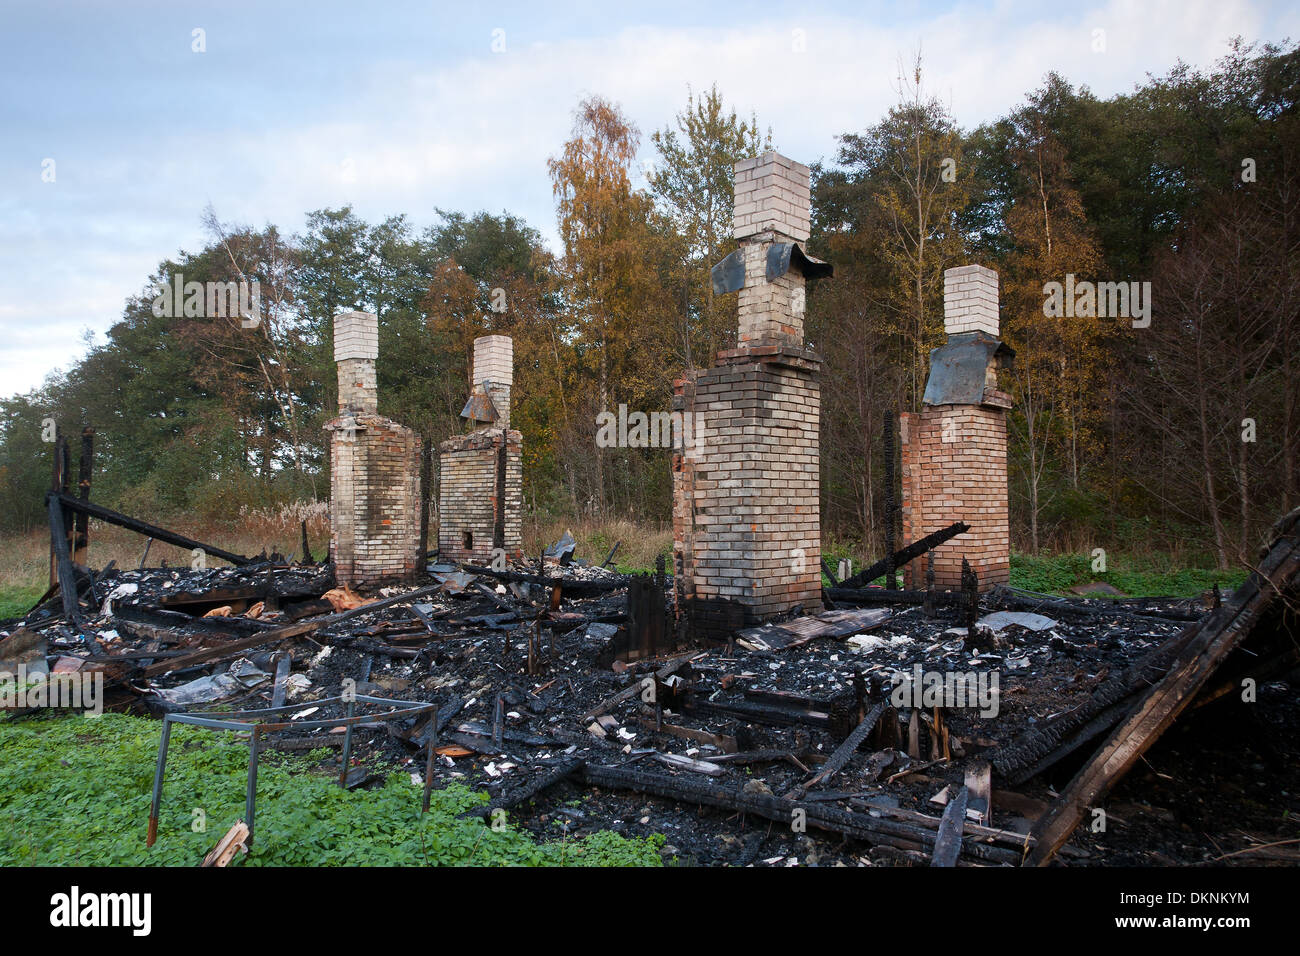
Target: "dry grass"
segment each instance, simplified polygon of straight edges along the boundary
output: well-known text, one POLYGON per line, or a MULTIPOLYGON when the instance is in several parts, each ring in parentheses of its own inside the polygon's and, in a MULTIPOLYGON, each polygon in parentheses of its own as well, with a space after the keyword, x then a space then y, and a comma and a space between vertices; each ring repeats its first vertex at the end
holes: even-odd
MULTIPOLYGON (((272 509, 244 509, 237 519, 226 523, 154 517, 154 521, 174 531, 236 553, 254 555, 263 551, 300 555, 300 521, 307 520, 310 551, 318 561, 325 556, 328 546, 328 521, 324 503, 304 503, 272 509)), ((623 542, 614 561, 621 570, 652 570, 657 555, 662 553, 671 561, 672 534, 670 527, 639 524, 626 520, 597 520, 525 519, 525 553, 535 555, 558 540, 569 529, 577 541, 577 557, 593 564, 603 561, 615 542, 623 542)), ((14 600, 34 600, 48 587, 48 533, 35 530, 28 534, 0 538, 0 595, 22 595, 14 600)), ((147 542, 141 535, 93 520, 90 526, 90 564, 98 569, 115 560, 119 568, 136 568, 140 563, 147 542)), ((191 559, 190 551, 155 541, 149 552, 149 565, 189 566, 191 559)), ((436 523, 430 529, 431 545, 436 544, 436 523)), ((214 567, 224 564, 218 558, 207 559, 214 567)))
POLYGON ((553 518, 538 519, 526 517, 524 523, 524 548, 527 555, 535 556, 559 540, 568 529, 577 543, 575 558, 597 565, 604 560, 616 542, 622 542, 613 563, 622 571, 645 571, 654 569, 657 555, 664 553, 670 573, 672 568, 672 526, 633 522, 625 519, 594 520, 588 519, 572 521, 553 518))
MULTIPOLYGON (((247 512, 236 522, 216 524, 181 520, 153 519, 168 529, 235 553, 254 555, 264 550, 296 555, 301 551, 299 518, 285 511, 275 513, 247 512)), ((30 534, 0 538, 0 593, 16 591, 42 593, 48 585, 49 551, 48 531, 35 531, 30 534)), ((147 539, 133 532, 92 520, 90 524, 90 565, 99 569, 114 560, 119 568, 134 568, 140 565, 147 539)), ((189 566, 193 557, 188 550, 155 541, 149 552, 149 565, 189 566)), ((328 548, 328 525, 322 511, 307 516, 310 549, 319 561, 328 548)), ((209 557, 210 565, 219 566, 225 562, 209 557)))

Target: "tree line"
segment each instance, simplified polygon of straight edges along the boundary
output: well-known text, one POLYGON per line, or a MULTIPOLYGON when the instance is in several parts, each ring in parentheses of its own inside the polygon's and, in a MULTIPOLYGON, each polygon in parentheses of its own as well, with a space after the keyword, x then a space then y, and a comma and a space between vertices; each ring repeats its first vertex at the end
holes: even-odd
MULTIPOLYGON (((1200 553, 1225 566, 1250 556, 1269 523, 1300 502, 1300 413, 1295 402, 1300 224, 1300 53, 1295 45, 1238 42, 1212 69, 1176 68, 1106 100, 1054 73, 1000 119, 965 131, 927 87, 920 58, 899 78, 897 102, 875 125, 839 136, 836 155, 813 165, 813 254, 834 263, 835 277, 810 284, 807 341, 826 359, 822 377, 823 526, 876 551, 884 540, 884 427, 898 412, 919 406, 931 349, 942 343, 943 270, 976 261, 1000 272, 1002 336, 1017 352, 1000 384, 1015 400, 1009 419, 1012 532, 1019 549, 1151 548, 1200 553), (1118 289, 1150 307, 1148 320, 1114 313, 1118 289), (1060 295, 1105 285, 1108 296, 1072 295, 1063 314, 1060 295)), ((615 103, 593 96, 577 106, 572 134, 548 161, 561 248, 549 250, 536 229, 510 213, 443 211, 422 231, 404 214, 369 224, 348 207, 312 211, 301 234, 223 222, 209 207, 204 248, 162 261, 102 340, 41 388, 0 402, 0 528, 22 531, 41 524, 50 460, 41 425, 53 417, 69 435, 88 424, 97 428, 96 498, 132 513, 231 517, 241 506, 329 496, 323 425, 335 412, 332 316, 350 308, 378 313, 380 410, 436 443, 461 430, 473 337, 498 332, 516 340, 512 424, 524 433, 525 504, 540 513, 666 521, 672 512, 667 451, 595 446, 596 416, 621 404, 647 413, 671 408, 672 379, 736 342, 735 299, 713 294, 708 269, 731 251, 732 163, 780 145, 754 116, 740 117, 715 88, 701 92, 648 140, 615 103), (156 288, 182 274, 186 282, 259 282, 259 323, 155 309, 156 288)))

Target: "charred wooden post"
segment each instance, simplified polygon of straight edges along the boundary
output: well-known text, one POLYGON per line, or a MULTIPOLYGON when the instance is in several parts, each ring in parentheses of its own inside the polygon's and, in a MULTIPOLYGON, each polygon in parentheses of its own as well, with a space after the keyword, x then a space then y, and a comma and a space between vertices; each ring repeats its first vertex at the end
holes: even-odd
POLYGON ((615 542, 615 543, 600 566, 602 569, 607 568, 614 558, 622 543, 622 541, 620 540, 615 542))
MULTIPOLYGON (((54 496, 68 491, 67 442, 56 424, 52 463, 50 493, 54 496)), ((58 551, 52 540, 50 555, 49 585, 53 588, 59 581, 58 551)), ((63 527, 67 526, 67 512, 61 512, 63 527)))
POLYGON ((431 499, 433 444, 425 439, 422 444, 422 452, 419 499, 420 510, 419 525, 419 553, 421 557, 421 564, 428 558, 429 552, 428 546, 429 530, 429 506, 431 499))
POLYGON ((935 613, 935 588, 934 565, 934 553, 932 549, 927 554, 926 583, 926 593, 923 612, 926 617, 932 618, 935 613))
POLYGON ((964 615, 969 639, 973 640, 976 636, 976 622, 978 617, 979 601, 978 578, 976 573, 967 560, 962 558, 961 579, 964 601, 964 615))
POLYGON ((77 627, 81 625, 77 583, 74 568, 68 548, 68 537, 64 523, 64 515, 59 496, 51 494, 47 496, 47 507, 50 527, 51 545, 56 571, 56 579, 60 592, 64 617, 67 622, 77 627))
MULTIPOLYGON (((87 427, 82 430, 79 469, 78 494, 81 501, 89 502, 93 471, 95 429, 91 427, 87 427)), ((89 516, 84 512, 78 512, 75 518, 75 531, 72 558, 74 564, 88 566, 88 528, 89 516)))
POLYGON ((663 559, 660 555, 657 572, 653 575, 635 575, 629 580, 627 602, 628 626, 628 645, 638 658, 654 657, 667 646, 667 635, 665 607, 665 593, 666 583, 663 568, 663 559))
POLYGON ((885 476, 885 513, 886 587, 893 590, 897 587, 895 572, 896 565, 894 557, 895 533, 894 417, 892 409, 885 417, 883 437, 884 441, 885 476))

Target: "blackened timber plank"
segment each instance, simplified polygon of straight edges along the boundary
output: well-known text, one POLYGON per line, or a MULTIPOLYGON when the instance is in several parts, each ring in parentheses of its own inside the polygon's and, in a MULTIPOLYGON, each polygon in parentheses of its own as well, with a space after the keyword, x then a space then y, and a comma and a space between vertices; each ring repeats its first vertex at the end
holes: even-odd
MULTIPOLYGON (((599 765, 588 762, 582 769, 583 779, 588 785, 601 788, 631 790, 685 803, 747 813, 789 825, 801 811, 808 826, 871 843, 911 849, 926 849, 932 847, 936 835, 925 828, 813 803, 805 805, 781 797, 740 791, 721 786, 716 781, 700 782, 687 778, 639 771, 626 767, 599 765)), ((965 840, 961 846, 962 854, 976 860, 1015 865, 1021 857, 1015 851, 965 840)))
POLYGON ((935 841, 931 863, 933 867, 954 867, 962 849, 962 838, 969 795, 969 789, 963 785, 945 807, 935 841))

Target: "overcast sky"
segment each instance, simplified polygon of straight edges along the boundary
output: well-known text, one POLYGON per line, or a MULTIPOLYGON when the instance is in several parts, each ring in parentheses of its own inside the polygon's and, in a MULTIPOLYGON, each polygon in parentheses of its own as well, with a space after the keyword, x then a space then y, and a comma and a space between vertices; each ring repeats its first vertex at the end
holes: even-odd
POLYGON ((688 93, 717 83, 726 101, 772 128, 778 149, 803 163, 834 157, 837 135, 876 123, 894 99, 899 62, 922 49, 931 91, 944 98, 965 128, 1003 114, 1054 69, 1102 97, 1130 90, 1149 73, 1164 73, 1179 59, 1204 67, 1223 54, 1232 35, 1270 41, 1300 36, 1300 8, 1293 4, 1223 0, 1086 4, 1067 12, 1054 3, 674 3, 475 4, 350 2, 44 2, 22 5, 6 0, 0 27, 0 396, 28 390, 81 353, 86 330, 101 337, 161 260, 205 243, 199 216, 210 201, 223 221, 300 231, 307 211, 350 203, 369 222, 405 212, 419 229, 435 221, 434 209, 509 211, 526 219, 554 245, 554 208, 546 166, 571 130, 573 108, 582 97, 597 93, 618 102, 643 131, 642 159, 655 155, 647 134, 670 123, 688 93), (1104 30, 1105 52, 1093 51, 1095 30, 1104 30), (196 28, 207 51, 194 53, 196 28))

